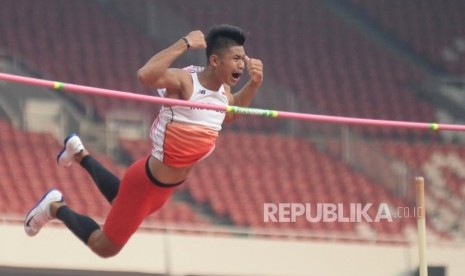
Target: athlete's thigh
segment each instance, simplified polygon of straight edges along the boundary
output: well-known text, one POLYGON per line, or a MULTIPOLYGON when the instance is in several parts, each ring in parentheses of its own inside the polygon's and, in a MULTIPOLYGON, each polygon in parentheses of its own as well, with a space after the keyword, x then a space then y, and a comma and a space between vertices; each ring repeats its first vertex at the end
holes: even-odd
POLYGON ((116 197, 112 204, 112 207, 108 215, 103 228, 103 231, 108 238, 114 243, 120 245, 124 245, 134 233, 151 210, 152 200, 150 191, 151 189, 151 182, 147 183, 145 172, 145 159, 138 161, 129 167, 122 179, 122 181, 116 197))

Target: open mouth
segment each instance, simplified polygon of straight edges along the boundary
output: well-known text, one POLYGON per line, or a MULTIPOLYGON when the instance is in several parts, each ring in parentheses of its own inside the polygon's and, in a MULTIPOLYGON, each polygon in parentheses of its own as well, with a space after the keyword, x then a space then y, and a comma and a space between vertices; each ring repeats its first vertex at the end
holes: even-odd
POLYGON ((239 73, 233 73, 232 76, 235 80, 238 80, 241 76, 243 74, 239 73))

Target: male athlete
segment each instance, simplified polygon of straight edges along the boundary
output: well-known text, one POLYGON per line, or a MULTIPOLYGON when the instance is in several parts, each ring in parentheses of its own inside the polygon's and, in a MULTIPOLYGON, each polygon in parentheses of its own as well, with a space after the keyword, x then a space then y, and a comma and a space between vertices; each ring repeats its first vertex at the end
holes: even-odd
MULTIPOLYGON (((128 168, 121 181, 90 155, 76 134, 72 134, 65 139, 64 147, 57 157, 57 161, 60 166, 69 166, 74 162, 79 163, 91 176, 101 192, 112 205, 111 210, 102 228, 92 218, 78 214, 68 207, 61 192, 55 189, 49 190, 27 215, 24 224, 26 233, 30 236, 36 235, 45 224, 55 218, 60 220, 82 241, 94 252, 101 257, 110 257, 118 254, 143 221, 145 217, 161 208, 171 195, 176 187, 183 183, 194 166, 213 151, 216 139, 224 121, 232 120, 233 115, 218 111, 176 106, 163 106, 151 129, 150 137, 153 145, 151 155, 137 161, 128 168)), ((263 66, 260 60, 247 57, 244 50, 245 34, 240 28, 228 25, 220 25, 211 29, 205 38, 201 31, 192 31, 167 48, 154 55, 138 72, 138 79, 143 85, 159 89, 159 93, 165 97, 197 102, 221 105, 249 106, 263 81, 263 66), (196 72, 180 69, 170 68, 171 64, 189 49, 206 49, 207 65, 202 71, 196 72), (232 94, 230 88, 238 83, 246 68, 251 78, 239 92, 232 94)))

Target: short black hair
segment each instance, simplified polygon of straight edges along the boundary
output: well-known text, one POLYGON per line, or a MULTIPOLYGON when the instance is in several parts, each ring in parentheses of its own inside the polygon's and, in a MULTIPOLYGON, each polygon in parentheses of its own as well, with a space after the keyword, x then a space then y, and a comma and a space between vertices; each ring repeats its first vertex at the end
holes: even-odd
POLYGON ((246 37, 245 33, 242 29, 236 26, 226 24, 222 24, 214 27, 209 30, 206 37, 206 45, 207 43, 206 54, 208 60, 213 53, 217 53, 232 46, 241 46, 245 43, 246 37))

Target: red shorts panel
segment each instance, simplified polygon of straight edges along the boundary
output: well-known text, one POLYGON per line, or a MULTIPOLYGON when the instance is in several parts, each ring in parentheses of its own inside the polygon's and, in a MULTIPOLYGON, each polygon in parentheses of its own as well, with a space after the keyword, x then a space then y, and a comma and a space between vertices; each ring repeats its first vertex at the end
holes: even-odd
POLYGON ((112 207, 103 227, 103 231, 107 237, 114 243, 121 246, 125 244, 136 231, 146 217, 159 209, 167 202, 176 187, 164 187, 154 184, 147 175, 145 166, 148 158, 144 157, 136 162, 128 168, 123 177, 116 197, 112 204, 112 207))
POLYGON ((175 167, 186 167, 194 164, 210 153, 211 153, 215 146, 215 142, 218 136, 218 132, 205 127, 178 123, 169 123, 166 128, 163 147, 164 154, 163 163, 175 167))

